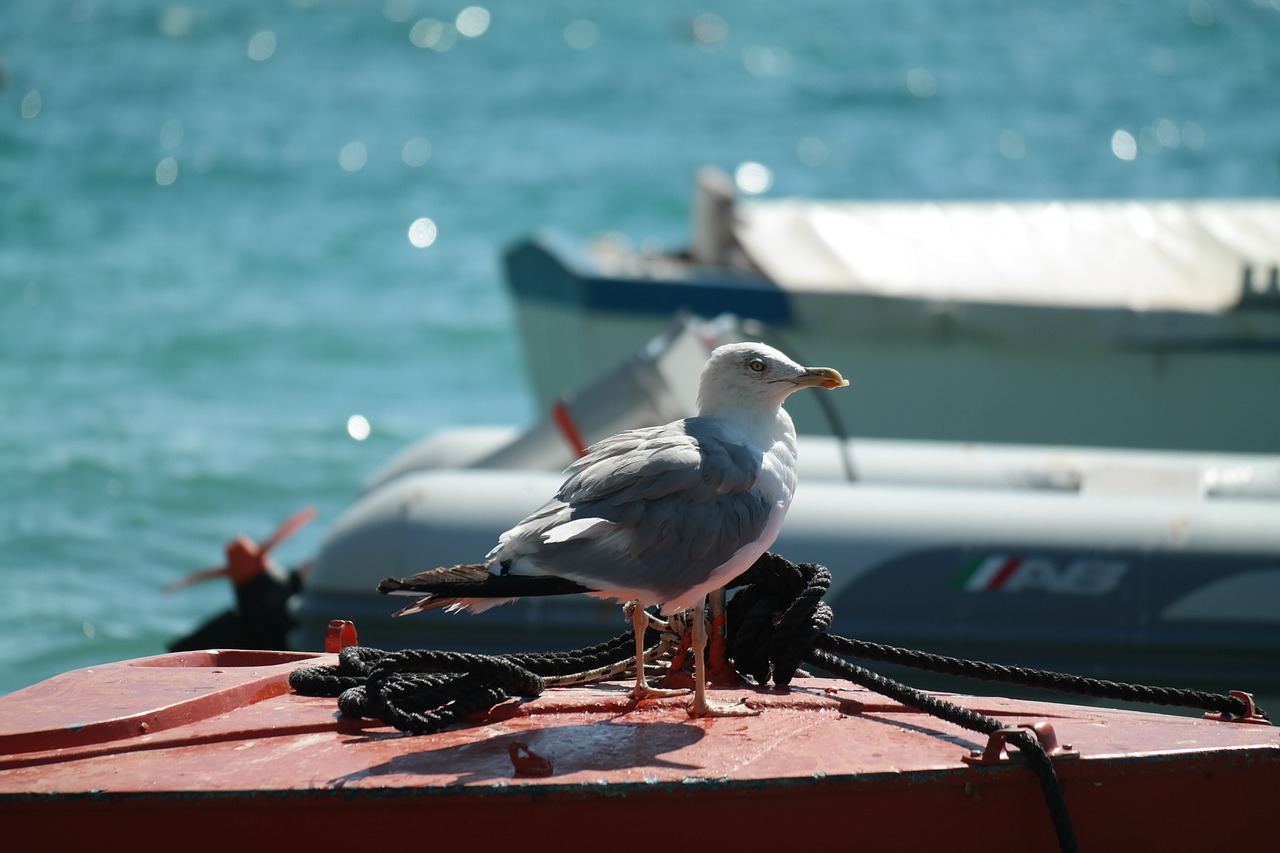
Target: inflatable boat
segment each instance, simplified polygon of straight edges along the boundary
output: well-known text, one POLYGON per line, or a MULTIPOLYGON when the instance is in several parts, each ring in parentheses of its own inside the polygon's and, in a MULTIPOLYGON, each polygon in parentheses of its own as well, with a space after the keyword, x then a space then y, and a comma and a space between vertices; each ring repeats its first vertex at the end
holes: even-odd
MULTIPOLYGON (((834 577, 829 595, 837 633, 943 653, 1149 683, 1277 691, 1280 685, 1280 461, 1278 456, 864 439, 841 436, 837 417, 833 435, 803 434, 800 439, 800 488, 774 551, 793 561, 827 565, 834 577)), ((331 619, 353 619, 368 642, 384 648, 427 647, 499 652, 583 646, 613 634, 624 624, 617 606, 580 596, 527 599, 477 616, 434 614, 393 620, 397 604, 374 591, 380 578, 481 559, 502 532, 552 494, 581 446, 623 428, 667 421, 692 411, 695 381, 710 347, 744 333, 732 318, 681 317, 663 334, 599 380, 557 402, 545 420, 526 430, 504 427, 459 428, 434 434, 409 447, 372 476, 357 499, 332 525, 304 580, 282 593, 281 583, 267 584, 287 621, 287 645, 297 649, 318 649, 331 619)))

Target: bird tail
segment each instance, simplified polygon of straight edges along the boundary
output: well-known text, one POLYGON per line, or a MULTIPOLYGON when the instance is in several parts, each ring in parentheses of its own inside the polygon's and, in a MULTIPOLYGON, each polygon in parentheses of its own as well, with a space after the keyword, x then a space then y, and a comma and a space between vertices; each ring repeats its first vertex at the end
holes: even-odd
POLYGON ((392 616, 401 616, 428 610, 444 608, 452 612, 469 611, 477 613, 522 597, 591 592, 589 588, 568 580, 551 576, 492 574, 487 564, 470 564, 435 569, 400 579, 389 577, 379 583, 378 592, 391 595, 420 596, 418 600, 396 612, 392 616))

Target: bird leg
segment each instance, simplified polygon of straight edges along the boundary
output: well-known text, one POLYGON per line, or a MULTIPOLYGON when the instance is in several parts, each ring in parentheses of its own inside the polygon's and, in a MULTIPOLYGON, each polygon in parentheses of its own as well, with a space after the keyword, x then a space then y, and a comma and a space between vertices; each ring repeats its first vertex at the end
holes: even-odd
POLYGON ((693 648, 695 667, 695 689, 694 696, 689 705, 689 715, 694 716, 746 716, 758 714, 758 710, 746 706, 742 700, 736 704, 715 703, 708 700, 706 692, 707 672, 705 652, 708 638, 706 625, 705 600, 695 609, 693 629, 693 648))
POLYGON ((644 667, 644 638, 649 618, 638 602, 631 602, 629 606, 635 637, 635 657, 636 683, 630 694, 631 698, 637 702, 650 698, 678 695, 689 692, 684 689, 667 689, 651 687, 646 681, 644 667))
POLYGON ((723 587, 709 593, 707 597, 707 607, 710 617, 709 621, 710 631, 707 652, 707 684, 715 683, 723 685, 745 686, 746 682, 736 671, 728 656, 725 628, 726 612, 726 593, 723 587))

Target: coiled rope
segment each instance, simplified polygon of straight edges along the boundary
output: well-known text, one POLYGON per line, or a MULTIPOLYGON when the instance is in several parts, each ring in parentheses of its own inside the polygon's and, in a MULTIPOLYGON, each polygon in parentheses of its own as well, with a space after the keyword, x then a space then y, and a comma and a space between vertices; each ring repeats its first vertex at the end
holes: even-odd
POLYGON ((1236 696, 1196 690, 1132 684, 1063 673, 962 659, 826 634, 832 614, 826 603, 812 604, 828 590, 832 578, 827 568, 813 563, 795 564, 768 552, 732 584, 745 586, 729 602, 727 620, 730 654, 738 670, 765 684, 771 676, 775 684, 786 685, 794 675, 799 661, 822 666, 808 655, 811 648, 843 656, 913 668, 941 674, 1113 700, 1206 710, 1242 717, 1249 709, 1245 701, 1236 696), (815 633, 809 625, 823 627, 815 633), (761 656, 761 648, 768 648, 767 655, 761 656))
MULTIPOLYGON (((988 736, 1004 729, 1007 741, 1019 750, 1036 776, 1062 851, 1078 850, 1065 800, 1051 758, 1031 731, 1010 732, 1002 722, 885 677, 845 660, 849 657, 915 668, 936 673, 1109 699, 1202 709, 1242 717, 1250 708, 1240 697, 1200 691, 1129 684, 1053 672, 960 659, 829 635, 833 612, 823 599, 831 583, 831 574, 823 565, 793 563, 768 552, 729 586, 739 588, 726 607, 726 643, 736 669, 762 684, 789 685, 802 664, 810 665, 951 723, 988 736)), ((337 666, 300 668, 292 673, 289 681, 296 693, 336 697, 343 714, 380 720, 410 734, 430 734, 514 696, 533 697, 547 688, 621 678, 633 665, 634 637, 629 631, 599 645, 564 653, 516 653, 497 656, 422 650, 391 652, 353 645, 341 651, 337 666)), ((687 625, 679 619, 661 620, 651 616, 646 634, 646 664, 669 658, 678 648, 687 625)))
MULTIPOLYGON (((568 652, 540 652, 488 655, 426 650, 387 651, 354 645, 340 650, 337 666, 303 667, 290 674, 290 686, 302 695, 338 697, 339 709, 346 715, 380 720, 403 731, 415 734, 430 734, 515 696, 535 697, 548 687, 562 687, 621 678, 634 664, 634 633, 628 632, 599 645, 568 652)), ((667 657, 679 644, 684 622, 665 623, 652 616, 646 635, 646 664, 667 657)))

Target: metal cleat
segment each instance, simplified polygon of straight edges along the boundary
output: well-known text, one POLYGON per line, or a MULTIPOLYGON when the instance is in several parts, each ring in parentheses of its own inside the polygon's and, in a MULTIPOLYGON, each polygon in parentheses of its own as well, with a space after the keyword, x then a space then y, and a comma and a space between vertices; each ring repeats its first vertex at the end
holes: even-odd
POLYGON ((1272 725, 1271 721, 1257 708, 1251 693, 1240 691, 1229 691, 1229 695, 1241 700, 1245 705, 1245 712, 1239 715, 1228 712, 1208 712, 1203 715, 1203 719, 1225 722, 1261 725, 1272 725))
POLYGON ((1054 760, 1074 758, 1078 758, 1081 754, 1069 744, 1059 744, 1055 731, 1051 723, 1042 720, 1034 723, 1021 723, 1016 726, 1006 727, 992 732, 984 750, 974 750, 962 757, 962 761, 973 766, 990 766, 1007 762, 1012 759, 1007 750, 1007 740, 1012 735, 1020 733, 1025 729, 1031 730, 1046 753, 1054 760))

